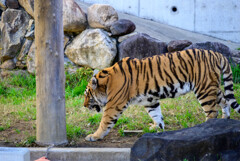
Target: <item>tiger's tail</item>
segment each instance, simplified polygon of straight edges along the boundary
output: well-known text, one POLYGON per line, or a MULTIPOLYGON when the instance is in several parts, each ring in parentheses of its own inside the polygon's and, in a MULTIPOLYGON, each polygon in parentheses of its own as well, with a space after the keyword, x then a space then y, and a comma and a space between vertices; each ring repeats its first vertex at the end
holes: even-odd
POLYGON ((227 105, 232 107, 236 112, 240 113, 240 106, 237 102, 234 96, 233 85, 233 77, 231 68, 230 64, 227 59, 226 57, 222 56, 221 66, 222 70, 224 86, 224 91, 225 89, 224 96, 225 100, 226 98, 227 105))

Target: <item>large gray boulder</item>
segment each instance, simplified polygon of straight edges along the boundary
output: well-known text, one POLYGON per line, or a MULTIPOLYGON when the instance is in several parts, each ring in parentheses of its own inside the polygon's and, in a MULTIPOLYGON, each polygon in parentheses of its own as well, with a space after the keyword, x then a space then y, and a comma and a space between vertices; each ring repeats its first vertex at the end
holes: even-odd
POLYGON ((104 4, 94 4, 90 6, 87 11, 88 17, 88 22, 90 26, 90 27, 95 28, 100 28, 104 29, 108 31, 110 31, 110 28, 113 23, 118 20, 118 15, 116 11, 112 6, 104 4))
POLYGON ((25 9, 27 13, 33 17, 34 17, 34 0, 18 0, 19 4, 25 9))
POLYGON ((197 48, 198 49, 213 50, 211 51, 222 53, 231 63, 232 61, 231 59, 232 53, 229 47, 221 43, 217 42, 203 42, 201 43, 195 43, 191 45, 186 48, 185 47, 185 51, 187 49, 197 48))
POLYGON ((65 32, 81 32, 86 29, 87 25, 87 20, 86 15, 79 6, 74 0, 64 0, 63 3, 63 27, 65 32))
POLYGON ((151 37, 149 35, 142 33, 140 33, 133 36, 132 36, 120 43, 119 48, 119 55, 118 60, 120 60, 125 57, 129 57, 141 59, 147 57, 155 55, 158 55, 162 53, 166 53, 167 51, 167 45, 166 43, 151 37))
POLYGON ((30 18, 26 12, 21 10, 9 9, 7 9, 7 10, 3 12, 1 21, 3 25, 2 24, 1 34, 2 52, 0 56, 0 59, 3 61, 14 58, 18 53, 21 48, 24 38, 25 34, 27 30, 29 18, 30 18))
POLYGON ((84 31, 79 35, 66 47, 65 52, 69 59, 76 64, 83 66, 87 66, 96 69, 94 68, 102 69, 111 66, 117 52, 116 45, 116 40, 113 38, 108 37, 108 33, 101 29, 88 29, 84 31))
POLYGON ((134 145, 131 150, 131 161, 154 161, 152 160, 161 161, 173 161, 194 160, 215 161, 219 160, 224 161, 240 161, 240 121, 228 119, 212 119, 197 126, 176 131, 171 131, 159 133, 151 134, 146 134, 141 137, 134 145))

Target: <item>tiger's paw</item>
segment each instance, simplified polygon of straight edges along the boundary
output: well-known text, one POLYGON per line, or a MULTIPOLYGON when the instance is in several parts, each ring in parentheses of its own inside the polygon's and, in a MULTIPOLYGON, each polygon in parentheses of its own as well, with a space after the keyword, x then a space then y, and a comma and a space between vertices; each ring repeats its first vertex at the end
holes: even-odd
POLYGON ((103 139, 93 134, 89 134, 89 135, 85 137, 85 140, 89 141, 93 141, 91 142, 96 141, 101 139, 103 139))

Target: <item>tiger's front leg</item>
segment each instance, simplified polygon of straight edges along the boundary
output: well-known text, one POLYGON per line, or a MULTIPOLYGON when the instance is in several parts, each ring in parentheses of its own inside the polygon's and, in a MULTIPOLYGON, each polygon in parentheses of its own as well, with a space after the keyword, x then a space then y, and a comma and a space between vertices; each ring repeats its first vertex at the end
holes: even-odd
POLYGON ((164 126, 165 126, 162 113, 161 112, 161 108, 159 102, 155 102, 157 103, 147 106, 145 106, 145 110, 147 111, 149 115, 152 119, 154 122, 154 123, 151 127, 151 129, 155 129, 159 127, 160 128, 163 130, 164 130, 164 126))
POLYGON ((107 106, 104 112, 99 126, 96 132, 93 134, 88 135, 85 139, 85 140, 90 141, 96 141, 104 138, 110 131, 116 123, 118 119, 122 113, 125 108, 126 110, 126 107, 125 107, 121 109, 117 107, 116 108, 107 108, 107 106))

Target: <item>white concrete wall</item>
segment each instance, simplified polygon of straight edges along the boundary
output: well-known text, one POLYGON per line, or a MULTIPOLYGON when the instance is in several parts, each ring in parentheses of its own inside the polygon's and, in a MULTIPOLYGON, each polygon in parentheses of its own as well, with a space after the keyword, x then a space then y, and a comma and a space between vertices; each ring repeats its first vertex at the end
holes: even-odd
POLYGON ((227 40, 231 40, 231 41, 240 43, 240 0, 196 0, 195 4, 196 8, 195 15, 195 27, 193 31, 199 32, 202 33, 227 40))
POLYGON ((240 43, 240 0, 127 0, 82 0, 83 2, 92 3, 97 3, 108 4, 114 7, 116 10, 130 14, 144 18, 150 19, 159 22, 166 24, 184 29, 201 33, 223 39, 228 40, 235 42, 240 43), (176 9, 175 13, 173 10, 174 6, 176 9))

